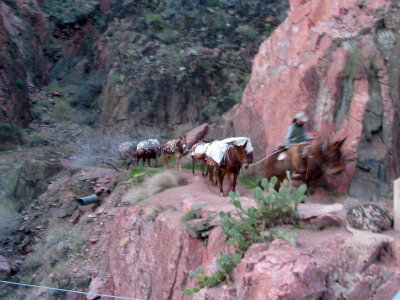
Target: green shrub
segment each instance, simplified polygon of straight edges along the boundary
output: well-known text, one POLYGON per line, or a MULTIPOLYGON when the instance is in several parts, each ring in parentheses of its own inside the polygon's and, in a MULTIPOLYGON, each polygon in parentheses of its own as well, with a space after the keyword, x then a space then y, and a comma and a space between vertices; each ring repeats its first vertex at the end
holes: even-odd
POLYGON ((343 76, 348 78, 353 79, 360 76, 376 76, 380 69, 377 67, 377 61, 376 57, 370 56, 365 58, 359 48, 352 48, 349 52, 343 68, 343 76))
POLYGON ((244 184, 244 186, 248 189, 253 189, 257 187, 258 185, 258 183, 250 179, 245 178, 241 177, 238 177, 239 181, 244 184))
POLYGON ((50 119, 52 123, 56 123, 60 122, 64 120, 68 120, 71 118, 72 114, 72 109, 70 105, 67 101, 61 99, 55 104, 53 112, 51 113, 51 117, 50 119))
POLYGON ((242 89, 235 91, 230 93, 229 96, 230 97, 234 100, 235 103, 240 103, 242 97, 243 91, 242 89))
POLYGON ((0 130, 2 130, 14 136, 18 139, 19 142, 22 142, 24 138, 24 133, 21 129, 10 123, 0 123, 0 130))
POLYGON ((190 271, 189 275, 197 279, 197 284, 198 286, 192 289, 186 289, 184 292, 185 295, 191 295, 199 291, 203 288, 208 287, 212 287, 229 278, 229 275, 235 266, 240 262, 242 258, 242 254, 238 252, 230 255, 225 253, 222 251, 220 252, 221 256, 216 260, 217 267, 218 265, 218 270, 210 276, 205 275, 204 270, 201 266, 196 269, 197 273, 190 271))
POLYGON ((19 89, 23 89, 25 85, 25 84, 24 80, 19 77, 17 77, 15 81, 15 83, 19 89))
POLYGON ((204 58, 198 62, 198 66, 204 70, 204 71, 208 72, 212 72, 214 69, 214 62, 206 58, 204 58))
POLYGON ((207 2, 207 6, 211 7, 215 7, 219 5, 220 3, 220 1, 218 0, 208 0, 207 2))
POLYGON ((235 32, 242 36, 245 40, 251 41, 256 39, 258 35, 258 33, 255 29, 248 25, 239 25, 235 30, 235 32))
POLYGON ((147 169, 141 168, 137 168, 139 169, 134 169, 129 173, 127 177, 128 177, 128 179, 134 178, 138 176, 138 175, 143 173, 146 172, 147 169))
POLYGON ((157 35, 160 40, 166 44, 173 43, 177 42, 179 37, 179 32, 175 30, 168 29, 164 29, 162 32, 157 35))
POLYGON ((194 20, 198 17, 198 11, 194 10, 187 10, 189 11, 184 11, 184 15, 185 15, 187 19, 194 20))
POLYGON ((48 144, 48 142, 46 138, 43 134, 39 133, 36 132, 31 135, 28 140, 29 140, 29 144, 34 147, 36 146, 48 144))
POLYGON ((119 74, 113 74, 109 76, 109 81, 110 79, 111 83, 115 84, 118 83, 122 83, 124 78, 124 76, 119 74))
POLYGON ((139 56, 138 52, 134 49, 133 50, 129 50, 128 53, 129 56, 132 57, 138 57, 139 56))
POLYGON ((349 77, 353 78, 362 73, 363 73, 364 65, 364 60, 362 54, 362 52, 357 48, 352 48, 349 52, 343 68, 343 74, 345 77, 349 77))
POLYGON ((71 0, 67 1, 63 0, 43 0, 42 3, 42 7, 46 13, 56 18, 59 22, 66 23, 74 23, 95 11, 98 5, 98 0, 71 0))
POLYGON ((148 26, 156 30, 161 30, 167 27, 167 23, 166 22, 162 17, 161 15, 157 14, 150 13, 145 16, 145 21, 148 26))
POLYGON ((197 218, 198 218, 198 215, 196 211, 192 209, 191 209, 181 216, 180 220, 183 222, 197 218))
POLYGON ((231 213, 220 212, 220 223, 227 245, 235 248, 233 254, 228 254, 221 252, 221 256, 216 260, 218 270, 210 276, 205 275, 202 267, 198 267, 196 272, 190 271, 189 275, 197 279, 197 287, 185 290, 185 295, 190 295, 205 287, 211 287, 229 278, 230 273, 236 265, 240 262, 246 251, 252 244, 261 242, 270 241, 277 237, 283 238, 295 246, 296 242, 295 237, 291 236, 285 232, 272 228, 279 220, 287 217, 296 212, 299 203, 306 200, 305 192, 307 187, 303 185, 298 188, 294 188, 291 181, 285 180, 278 191, 273 188, 277 182, 277 178, 273 177, 270 181, 263 179, 261 183, 262 188, 258 187, 254 189, 254 195, 256 203, 256 207, 243 208, 239 198, 239 193, 230 193, 230 203, 234 206, 237 217, 234 217, 231 213), (268 227, 269 231, 265 232, 268 227))

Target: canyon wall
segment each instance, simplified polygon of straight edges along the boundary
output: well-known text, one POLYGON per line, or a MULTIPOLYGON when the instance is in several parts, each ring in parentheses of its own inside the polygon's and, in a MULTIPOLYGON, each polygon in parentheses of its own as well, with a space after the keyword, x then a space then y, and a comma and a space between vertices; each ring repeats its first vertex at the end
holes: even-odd
POLYGON ((329 180, 337 191, 345 192, 349 191, 351 195, 366 201, 391 197, 391 180, 399 176, 398 139, 399 75, 398 60, 400 56, 399 39, 399 4, 395 1, 374 0, 366 1, 349 0, 345 1, 337 1, 291 0, 287 18, 261 46, 254 60, 251 78, 245 90, 242 102, 236 111, 234 121, 237 134, 252 137, 259 159, 276 150, 278 146, 284 144, 286 131, 294 115, 300 111, 305 111, 310 120, 306 126, 307 131, 314 135, 320 142, 348 137, 343 148, 347 164, 346 172, 341 177, 329 180))

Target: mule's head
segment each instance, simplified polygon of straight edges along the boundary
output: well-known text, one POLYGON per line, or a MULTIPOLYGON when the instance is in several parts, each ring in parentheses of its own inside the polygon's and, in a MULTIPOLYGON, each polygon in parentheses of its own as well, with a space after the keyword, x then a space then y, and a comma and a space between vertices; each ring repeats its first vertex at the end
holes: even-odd
POLYGON ((330 175, 338 173, 344 171, 345 167, 345 163, 344 162, 342 153, 341 149, 346 139, 345 137, 344 139, 331 143, 326 146, 326 151, 324 152, 325 158, 325 163, 326 167, 325 172, 328 175, 330 175))
POLYGON ((187 147, 186 144, 186 136, 179 136, 179 141, 183 150, 185 151, 187 147))
POLYGON ((246 150, 247 142, 244 145, 240 146, 235 146, 236 156, 237 161, 239 162, 241 166, 247 169, 249 166, 248 159, 248 155, 246 150))

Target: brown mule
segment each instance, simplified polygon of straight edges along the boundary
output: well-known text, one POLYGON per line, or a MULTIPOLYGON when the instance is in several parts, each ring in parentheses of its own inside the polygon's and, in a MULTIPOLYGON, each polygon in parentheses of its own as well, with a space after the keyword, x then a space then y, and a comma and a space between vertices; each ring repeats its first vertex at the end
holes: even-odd
POLYGON ((168 141, 163 144, 161 149, 163 157, 164 164, 164 168, 168 168, 168 163, 171 158, 171 157, 175 157, 176 159, 175 167, 179 170, 181 170, 181 164, 180 160, 184 154, 184 153, 186 149, 186 140, 185 136, 180 136, 179 139, 170 140, 168 141))
MULTIPOLYGON (((321 179, 324 174, 329 175, 339 173, 345 169, 345 165, 342 157, 341 148, 345 141, 344 139, 331 143, 325 143, 314 146, 310 145, 305 155, 301 157, 302 161, 302 165, 306 168, 303 173, 302 171, 300 180, 304 181, 308 185, 312 184, 318 180, 321 179)), ((266 159, 263 164, 263 177, 269 180, 274 176, 278 177, 278 182, 275 187, 277 190, 280 186, 280 184, 287 176, 287 171, 292 172, 296 171, 292 162, 288 159, 282 160, 278 160, 278 156, 286 149, 282 149, 275 152, 266 159)), ((297 151, 303 151, 302 146, 297 151)))
POLYGON ((225 155, 223 159, 219 164, 209 156, 206 157, 206 161, 208 166, 209 176, 210 181, 214 182, 214 168, 217 174, 217 178, 220 188, 220 193, 223 197, 224 193, 223 188, 223 181, 226 175, 229 182, 229 187, 228 191, 232 191, 235 192, 236 184, 238 175, 242 166, 246 168, 249 166, 246 148, 246 142, 243 146, 229 145, 226 151, 225 155))
POLYGON ((136 157, 136 164, 138 167, 139 163, 139 162, 142 158, 142 164, 144 168, 145 163, 146 159, 148 161, 148 165, 150 168, 150 160, 153 159, 155 160, 155 167, 158 164, 157 157, 160 156, 160 150, 159 148, 155 148, 149 147, 149 148, 137 150, 136 157))

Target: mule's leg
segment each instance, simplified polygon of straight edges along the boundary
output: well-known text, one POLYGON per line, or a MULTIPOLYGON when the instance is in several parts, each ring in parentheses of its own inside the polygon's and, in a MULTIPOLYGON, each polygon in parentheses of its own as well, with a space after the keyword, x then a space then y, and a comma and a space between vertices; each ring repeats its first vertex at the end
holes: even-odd
POLYGON ((176 168, 180 171, 182 170, 181 165, 181 164, 180 160, 182 156, 179 152, 175 157, 176 157, 176 168))
POLYGON ((175 156, 175 169, 179 170, 179 161, 177 155, 173 155, 175 156))
POLYGON ((233 172, 232 175, 233 179, 232 177, 232 192, 234 192, 235 194, 236 190, 236 184, 237 178, 239 174, 240 173, 233 172))
POLYGON ((223 182, 224 176, 223 172, 224 173, 221 168, 217 168, 218 179, 220 187, 220 195, 223 196, 224 196, 223 187, 223 182))
POLYGON ((168 156, 164 151, 163 156, 164 168, 167 169, 168 163, 168 156))
POLYGON ((203 176, 208 176, 208 174, 209 170, 207 166, 206 161, 204 161, 205 173, 203 176))
POLYGON ((194 176, 195 173, 194 171, 195 167, 196 160, 193 156, 192 158, 192 173, 194 176))
POLYGON ((208 165, 207 170, 208 170, 209 180, 213 186, 213 167, 212 167, 208 165))
POLYGON ((215 170, 214 175, 214 180, 213 178, 214 182, 214 186, 217 186, 218 185, 218 181, 219 175, 217 174, 219 174, 217 170, 215 170))
POLYGON ((129 159, 126 164, 126 170, 129 170, 129 168, 132 162, 132 159, 129 159))
POLYGON ((230 191, 233 191, 233 185, 231 175, 232 173, 230 171, 226 170, 225 175, 227 177, 228 183, 228 195, 230 191))

